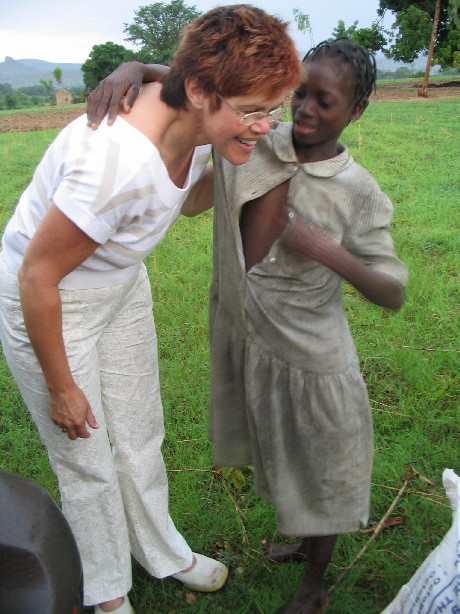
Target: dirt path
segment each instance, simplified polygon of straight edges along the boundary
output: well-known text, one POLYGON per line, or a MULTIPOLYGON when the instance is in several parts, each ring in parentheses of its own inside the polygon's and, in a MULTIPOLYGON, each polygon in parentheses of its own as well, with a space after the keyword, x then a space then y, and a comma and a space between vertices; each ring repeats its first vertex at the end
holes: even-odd
MULTIPOLYGON (((0 115, 0 132, 13 132, 32 131, 48 129, 60 129, 75 118, 85 113, 85 106, 80 105, 66 108, 52 107, 44 111, 21 111, 0 115)), ((430 87, 428 99, 418 96, 416 87, 406 84, 379 85, 377 93, 372 96, 371 101, 398 100, 418 100, 422 104, 427 101, 437 98, 443 98, 455 96, 460 96, 460 80, 455 86, 445 87, 430 87)))
POLYGON ((20 111, 0 115, 0 132, 14 132, 33 131, 49 129, 61 129, 71 121, 77 117, 85 113, 85 107, 81 105, 77 105, 74 107, 65 107, 67 108, 52 107, 48 110, 32 111, 34 110, 20 111))

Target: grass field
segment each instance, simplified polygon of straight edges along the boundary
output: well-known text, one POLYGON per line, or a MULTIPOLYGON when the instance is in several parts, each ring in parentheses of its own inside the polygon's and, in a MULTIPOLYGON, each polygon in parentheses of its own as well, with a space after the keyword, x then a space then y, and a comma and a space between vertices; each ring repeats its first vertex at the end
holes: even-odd
MULTIPOLYGON (((406 304, 394 315, 366 302, 351 288, 344 286, 347 311, 369 390, 375 425, 375 459, 372 492, 371 522, 378 522, 392 504, 407 475, 412 478, 390 516, 398 524, 384 529, 373 542, 366 532, 341 536, 326 580, 331 590, 329 614, 379 614, 441 539, 451 523, 451 514, 440 479, 445 466, 460 472, 458 380, 459 352, 458 274, 459 270, 459 154, 458 143, 459 97, 425 102, 374 102, 360 121, 349 127, 343 137, 356 159, 373 174, 394 204, 393 238, 398 252, 410 270, 406 304), (367 549, 356 562, 355 557, 367 543, 367 549)), ((212 212, 193 219, 180 219, 157 250, 146 260, 154 296, 166 430, 164 456, 169 471, 171 515, 195 551, 216 554, 230 566, 230 579, 223 590, 213 595, 191 594, 172 580, 152 580, 135 564, 132 600, 138 614, 190 612, 194 613, 275 614, 291 599, 303 571, 297 563, 271 567, 261 555, 261 540, 277 537, 273 511, 253 493, 251 469, 225 474, 211 465, 211 445, 206 438, 206 417, 209 377, 207 337, 207 296, 211 265, 212 212)), ((1 362, 0 467, 38 481, 58 499, 57 487, 45 454, 6 366, 1 362)), ((0 228, 4 225, 43 152, 57 131, 0 134, 0 171, 1 175, 0 228)))

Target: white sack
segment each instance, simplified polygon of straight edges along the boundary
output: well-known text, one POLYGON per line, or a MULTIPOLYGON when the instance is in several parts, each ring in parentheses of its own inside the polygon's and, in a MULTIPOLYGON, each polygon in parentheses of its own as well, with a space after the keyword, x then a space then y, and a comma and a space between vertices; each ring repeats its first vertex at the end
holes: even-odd
POLYGON ((460 614, 460 517, 459 513, 460 501, 460 479, 452 469, 445 469, 443 473, 443 483, 453 511, 453 524, 439 545, 432 551, 407 584, 403 586, 394 600, 381 614, 460 614))

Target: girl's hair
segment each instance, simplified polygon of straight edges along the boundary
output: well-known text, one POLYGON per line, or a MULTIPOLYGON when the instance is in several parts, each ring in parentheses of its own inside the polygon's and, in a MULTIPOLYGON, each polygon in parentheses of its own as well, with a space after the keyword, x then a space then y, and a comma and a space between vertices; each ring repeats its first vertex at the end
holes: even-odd
POLYGON ((366 100, 376 88, 376 64, 374 55, 369 52, 345 36, 331 41, 323 41, 316 46, 309 50, 303 59, 302 64, 326 58, 332 58, 348 64, 354 72, 356 80, 356 86, 352 101, 355 105, 362 100, 366 100))
POLYGON ((288 24, 251 5, 240 4, 236 5, 218 7, 198 17, 185 27, 181 42, 172 62, 171 69, 163 81, 162 100, 174 108, 186 108, 187 99, 184 87, 184 80, 189 77, 195 77, 211 100, 211 108, 214 110, 220 107, 220 101, 217 95, 230 96, 264 93, 269 97, 273 97, 285 90, 297 86, 300 75, 300 63, 298 53, 292 40, 287 33, 288 24))

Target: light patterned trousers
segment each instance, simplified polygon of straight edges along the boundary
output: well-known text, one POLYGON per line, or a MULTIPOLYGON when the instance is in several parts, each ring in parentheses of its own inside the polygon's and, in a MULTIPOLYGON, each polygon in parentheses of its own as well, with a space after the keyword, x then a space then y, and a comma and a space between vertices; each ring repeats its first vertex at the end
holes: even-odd
POLYGON ((85 605, 100 603, 126 594, 131 588, 131 553, 151 575, 162 578, 188 567, 192 561, 192 552, 168 515, 168 485, 161 449, 164 433, 163 413, 160 395, 155 327, 152 314, 151 292, 146 271, 143 264, 137 277, 117 286, 87 290, 61 290, 64 341, 74 379, 84 392, 100 425, 88 439, 69 440, 49 418, 49 396, 40 367, 26 333, 18 291, 17 276, 10 273, 0 253, 0 330, 3 349, 13 375, 47 449, 51 465, 58 478, 63 511, 74 533, 83 563, 85 605))

